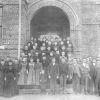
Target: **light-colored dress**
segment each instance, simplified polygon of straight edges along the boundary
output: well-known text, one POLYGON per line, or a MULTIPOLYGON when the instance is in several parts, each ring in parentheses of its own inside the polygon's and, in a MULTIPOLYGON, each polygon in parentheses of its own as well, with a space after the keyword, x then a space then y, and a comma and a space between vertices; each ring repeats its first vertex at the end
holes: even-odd
POLYGON ((35 72, 34 67, 34 63, 29 63, 29 70, 27 82, 28 85, 35 85, 35 72))
POLYGON ((40 85, 40 73, 42 69, 42 65, 39 61, 38 63, 35 63, 35 85, 40 85))
POLYGON ((22 63, 22 69, 21 67, 20 75, 18 81, 18 85, 26 85, 27 81, 27 69, 26 68, 27 64, 26 63, 22 63))

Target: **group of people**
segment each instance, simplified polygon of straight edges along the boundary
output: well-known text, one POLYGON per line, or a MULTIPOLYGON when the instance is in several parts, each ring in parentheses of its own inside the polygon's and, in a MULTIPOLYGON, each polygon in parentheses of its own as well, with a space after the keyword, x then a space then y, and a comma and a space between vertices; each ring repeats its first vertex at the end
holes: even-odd
POLYGON ((40 86, 41 92, 42 93, 47 93, 48 91, 53 94, 62 92, 65 93, 70 91, 68 90, 72 90, 71 92, 77 93, 81 93, 90 94, 100 95, 100 57, 92 58, 93 57, 81 58, 76 58, 72 55, 74 55, 73 51, 74 52, 72 43, 69 37, 66 39, 62 39, 59 37, 55 37, 53 40, 49 35, 48 39, 47 37, 42 37, 37 39, 35 38, 31 38, 31 39, 24 47, 23 51, 22 51, 20 59, 11 59, 10 57, 6 57, 8 58, 4 60, 2 59, 0 62, 0 94, 3 95, 13 95, 18 94, 19 86, 24 85, 29 85, 40 86))
POLYGON ((100 57, 95 58, 90 57, 82 59, 77 59, 72 57, 68 58, 60 58, 59 61, 60 59, 59 63, 55 57, 52 57, 51 61, 48 66, 47 63, 48 62, 40 62, 38 58, 36 62, 32 59, 28 62, 26 58, 25 58, 22 60, 13 59, 12 61, 10 57, 6 57, 8 58, 5 60, 1 60, 0 63, 0 95, 14 95, 18 94, 19 90, 18 92, 19 87, 17 86, 26 85, 33 85, 40 86, 41 92, 42 93, 47 93, 48 88, 50 91, 50 93, 56 93, 61 92, 66 93, 66 91, 70 89, 73 90, 74 93, 78 93, 91 94, 100 95, 100 57))

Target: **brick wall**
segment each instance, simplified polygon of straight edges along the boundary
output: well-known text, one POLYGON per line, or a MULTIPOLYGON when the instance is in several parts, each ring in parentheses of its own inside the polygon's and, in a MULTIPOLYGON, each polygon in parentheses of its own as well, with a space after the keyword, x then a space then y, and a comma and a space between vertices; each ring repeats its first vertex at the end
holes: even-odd
POLYGON ((85 52, 83 52, 87 55, 85 56, 89 56, 92 55, 94 57, 98 55, 99 53, 100 55, 100 49, 99 51, 100 45, 100 18, 99 20, 100 16, 100 4, 96 4, 98 3, 96 1, 98 0, 82 0, 81 5, 81 11, 82 27, 82 35, 83 43, 85 50, 85 52))

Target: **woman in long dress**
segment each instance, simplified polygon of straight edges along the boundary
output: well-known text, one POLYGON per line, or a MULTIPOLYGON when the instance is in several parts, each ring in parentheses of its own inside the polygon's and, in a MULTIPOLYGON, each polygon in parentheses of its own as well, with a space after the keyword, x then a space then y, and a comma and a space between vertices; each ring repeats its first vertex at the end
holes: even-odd
POLYGON ((35 64, 33 59, 31 57, 29 64, 29 70, 27 82, 28 85, 35 85, 35 73, 34 66, 35 64))
POLYGON ((4 81, 5 77, 4 69, 5 67, 5 61, 3 60, 1 60, 0 65, 0 96, 4 95, 3 94, 4 89, 5 85, 4 83, 5 79, 4 81))
POLYGON ((27 77, 28 71, 26 67, 27 67, 27 61, 25 60, 28 60, 24 58, 22 64, 21 62, 22 67, 20 73, 20 75, 18 81, 18 85, 26 85, 27 83, 27 77))
POLYGON ((15 82, 15 78, 14 65, 12 61, 9 61, 8 68, 6 74, 6 79, 5 92, 7 96, 11 96, 15 95, 15 89, 16 85, 15 82))
POLYGON ((40 73, 42 69, 42 62, 41 64, 38 58, 37 61, 35 64, 35 79, 36 83, 35 81, 36 85, 40 85, 40 73))

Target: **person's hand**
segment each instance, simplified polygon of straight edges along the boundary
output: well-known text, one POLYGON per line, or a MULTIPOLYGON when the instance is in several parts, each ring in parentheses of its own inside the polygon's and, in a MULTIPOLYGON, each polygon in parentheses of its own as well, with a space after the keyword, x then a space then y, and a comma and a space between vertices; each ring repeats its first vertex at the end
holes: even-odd
POLYGON ((59 76, 57 76, 57 79, 59 79, 59 76))
POLYGON ((6 82, 6 77, 4 79, 6 82))
POLYGON ((89 76, 89 79, 91 79, 91 76, 89 76))
POLYGON ((14 80, 16 80, 16 77, 14 77, 14 80))
POLYGON ((68 78, 69 78, 68 74, 67 77, 68 78))
POLYGON ((27 73, 28 75, 28 71, 27 69, 27 73))
POLYGON ((51 77, 49 74, 48 78, 50 79, 51 77))

